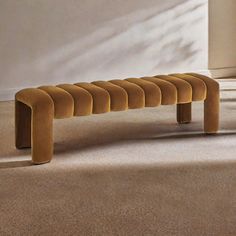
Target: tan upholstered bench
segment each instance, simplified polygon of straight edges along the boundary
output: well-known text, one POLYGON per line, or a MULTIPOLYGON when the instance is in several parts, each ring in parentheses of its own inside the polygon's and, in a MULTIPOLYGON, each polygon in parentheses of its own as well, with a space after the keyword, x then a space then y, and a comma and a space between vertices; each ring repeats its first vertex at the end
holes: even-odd
POLYGON ((177 119, 178 123, 189 123, 191 120, 191 101, 204 101, 204 129, 205 133, 217 133, 219 122, 219 86, 217 82, 210 78, 199 74, 190 73, 188 74, 177 74, 138 78, 131 78, 123 80, 112 80, 108 82, 102 81, 97 81, 90 83, 62 84, 55 86, 44 86, 37 88, 32 88, 24 89, 18 92, 15 97, 15 111, 16 145, 17 148, 27 148, 32 147, 32 161, 36 164, 40 164, 48 162, 52 159, 53 151, 53 118, 61 119, 76 116, 81 116, 104 113, 112 111, 121 111, 129 109, 134 109, 146 107, 156 107, 160 105, 170 105, 177 104, 177 119))

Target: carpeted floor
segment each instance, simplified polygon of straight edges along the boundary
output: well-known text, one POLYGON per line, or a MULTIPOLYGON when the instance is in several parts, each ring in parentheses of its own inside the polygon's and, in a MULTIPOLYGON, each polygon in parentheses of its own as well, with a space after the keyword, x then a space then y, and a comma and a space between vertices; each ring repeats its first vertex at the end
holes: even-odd
POLYGON ((202 103, 195 103, 193 107, 193 124, 179 126, 175 122, 175 106, 165 106, 154 109, 138 110, 62 120, 56 120, 54 128, 55 150, 53 161, 49 164, 37 166, 32 166, 30 162, 30 150, 15 150, 14 145, 14 102, 0 102, 0 235, 53 235, 112 235, 124 236, 129 235, 200 236, 236 236, 236 88, 227 90, 228 81, 222 82, 221 129, 218 135, 208 136, 202 133, 203 108, 202 103))

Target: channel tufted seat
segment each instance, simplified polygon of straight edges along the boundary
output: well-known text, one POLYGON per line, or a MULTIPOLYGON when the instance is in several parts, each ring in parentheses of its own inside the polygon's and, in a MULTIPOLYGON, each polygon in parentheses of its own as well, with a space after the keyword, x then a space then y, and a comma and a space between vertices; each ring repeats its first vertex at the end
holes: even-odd
POLYGON ((53 151, 53 118, 58 119, 104 113, 112 111, 123 111, 129 109, 135 109, 147 107, 156 107, 160 105, 177 105, 177 119, 178 123, 189 123, 191 120, 191 103, 194 101, 204 101, 204 129, 205 133, 216 133, 219 125, 219 86, 217 82, 206 76, 194 73, 187 73, 185 74, 157 75, 157 76, 137 78, 128 78, 124 80, 96 81, 91 83, 61 84, 54 86, 43 86, 36 88, 29 88, 19 91, 15 96, 15 115, 16 147, 20 149, 32 147, 32 160, 34 164, 40 164, 48 162, 52 159, 53 151))

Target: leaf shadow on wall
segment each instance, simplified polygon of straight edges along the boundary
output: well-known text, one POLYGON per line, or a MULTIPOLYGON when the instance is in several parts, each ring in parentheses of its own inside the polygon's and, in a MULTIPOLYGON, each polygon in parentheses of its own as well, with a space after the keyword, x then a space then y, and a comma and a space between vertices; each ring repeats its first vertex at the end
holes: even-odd
POLYGON ((83 38, 70 43, 42 58, 37 63, 37 67, 41 70, 49 71, 51 77, 51 81, 80 81, 105 80, 119 77, 136 76, 159 73, 198 69, 204 69, 207 63, 207 57, 206 53, 207 41, 206 37, 199 37, 199 35, 204 35, 207 30, 207 25, 205 21, 205 12, 207 8, 207 3, 205 0, 197 1, 186 1, 160 12, 158 6, 138 12, 133 12, 128 15, 105 22, 96 30, 83 38), (137 20, 136 14, 139 16, 137 20), (195 68, 197 64, 199 68, 195 68))

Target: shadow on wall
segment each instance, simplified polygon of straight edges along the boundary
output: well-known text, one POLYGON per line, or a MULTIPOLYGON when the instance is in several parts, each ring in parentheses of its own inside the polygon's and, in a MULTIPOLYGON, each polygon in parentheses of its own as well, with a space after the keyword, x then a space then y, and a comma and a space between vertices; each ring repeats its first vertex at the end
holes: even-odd
POLYGON ((0 59, 0 67, 1 73, 0 88, 8 89, 47 84, 54 84, 68 82, 103 80, 133 76, 137 77, 167 72, 173 72, 197 70, 207 68, 207 0, 168 0, 164 1, 158 0, 151 0, 146 3, 141 0, 130 0, 124 3, 120 0, 114 1, 105 0, 80 2, 68 1, 66 5, 64 1, 58 0, 57 6, 52 2, 44 0, 33 2, 26 0, 22 4, 5 2, 2 9, 6 9, 0 16, 3 21, 0 39, 1 43, 1 50, 4 56, 4 61, 0 59))
POLYGON ((104 23, 101 27, 91 34, 79 40, 67 45, 55 52, 45 57, 39 62, 38 66, 42 68, 46 68, 51 71, 52 77, 62 80, 68 79, 72 81, 89 80, 87 81, 101 79, 105 80, 113 78, 117 76, 123 77, 130 76, 136 76, 176 71, 200 69, 206 68, 207 64, 207 38, 205 37, 207 30, 206 17, 207 4, 207 0, 201 0, 197 1, 186 1, 159 13, 157 7, 147 9, 104 23))

